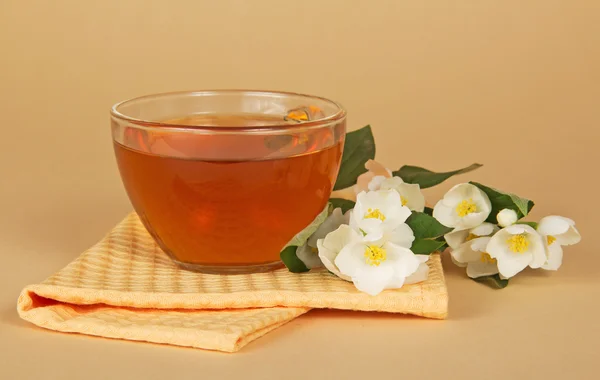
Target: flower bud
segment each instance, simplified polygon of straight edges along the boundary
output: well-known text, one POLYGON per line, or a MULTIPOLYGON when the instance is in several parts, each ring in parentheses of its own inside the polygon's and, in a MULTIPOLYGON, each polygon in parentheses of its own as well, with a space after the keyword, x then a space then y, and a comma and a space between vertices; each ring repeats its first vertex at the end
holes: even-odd
POLYGON ((497 219, 498 223, 501 227, 507 227, 513 224, 518 221, 518 216, 516 212, 514 210, 504 208, 506 209, 501 210, 497 215, 497 219))

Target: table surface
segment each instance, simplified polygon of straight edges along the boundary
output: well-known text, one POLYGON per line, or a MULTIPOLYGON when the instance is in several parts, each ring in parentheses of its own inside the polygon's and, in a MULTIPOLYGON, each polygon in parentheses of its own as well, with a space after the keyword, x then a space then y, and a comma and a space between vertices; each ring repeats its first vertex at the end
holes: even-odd
POLYGON ((380 376, 427 378, 547 378, 568 376, 575 379, 598 378, 600 265, 593 229, 600 212, 597 198, 600 131, 600 10, 596 1, 444 2, 373 1, 359 6, 345 6, 343 1, 290 3, 274 1, 180 1, 25 2, 9 0, 0 4, 0 35, 3 42, 0 64, 0 110, 4 120, 0 137, 0 343, 0 379, 213 378, 362 378, 380 376), (475 283, 444 258, 450 300, 448 320, 440 321, 392 315, 321 310, 308 313, 232 354, 112 340, 44 331, 20 320, 16 312, 16 297, 25 285, 43 280, 98 240, 131 209, 115 167, 108 124, 108 108, 117 101, 138 95, 173 90, 235 87, 288 90, 318 94, 338 100, 349 110, 349 130, 371 123, 377 140, 377 159, 394 169, 410 163, 436 170, 453 169, 480 161, 484 168, 425 192, 432 203, 456 182, 474 180, 534 199, 533 219, 553 213, 574 218, 584 238, 579 245, 565 248, 564 264, 558 272, 525 271, 500 292, 475 283))

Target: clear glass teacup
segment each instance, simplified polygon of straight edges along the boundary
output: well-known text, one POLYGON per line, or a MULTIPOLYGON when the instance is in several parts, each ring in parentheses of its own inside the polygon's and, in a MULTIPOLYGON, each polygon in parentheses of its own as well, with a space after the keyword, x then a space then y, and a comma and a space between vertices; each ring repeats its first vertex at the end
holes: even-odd
POLYGON ((342 155, 346 126, 346 112, 339 104, 323 98, 293 93, 231 90, 155 94, 117 103, 111 110, 112 133, 116 157, 123 183, 134 208, 146 228, 160 246, 175 262, 188 269, 209 273, 250 273, 270 270, 281 266, 280 251, 294 236, 313 221, 326 205, 336 179, 342 155))

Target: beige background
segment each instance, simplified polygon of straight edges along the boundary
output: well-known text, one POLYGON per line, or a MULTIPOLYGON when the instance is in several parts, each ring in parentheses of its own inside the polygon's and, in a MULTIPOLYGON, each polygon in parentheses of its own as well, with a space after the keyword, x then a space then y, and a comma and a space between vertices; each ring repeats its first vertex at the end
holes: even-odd
MULTIPOLYGON (((597 167, 600 162, 600 3, 596 1, 486 1, 355 1, 312 0, 216 1, 31 1, 1 0, 0 5, 0 109, 3 119, 0 140, 0 379, 61 378, 282 378, 291 379, 403 377, 442 378, 597 378, 600 258, 595 240, 599 212, 597 167), (35 328, 19 320, 14 306, 21 287, 42 280, 91 245, 131 210, 114 163, 108 124, 108 107, 122 99, 155 92, 207 88, 252 88, 297 91, 331 97, 348 107, 350 129, 372 123, 378 143, 378 159, 392 167, 413 163, 437 170, 452 169, 478 161, 486 167, 461 180, 473 179, 535 199, 534 218, 553 213, 574 218, 584 237, 580 245, 567 248, 563 267, 556 273, 525 272, 503 291, 494 291, 470 281, 446 259, 447 281, 451 297, 449 320, 435 321, 395 316, 328 311, 311 312, 232 355, 60 334, 35 328)), ((432 202, 459 179, 426 192, 432 202)))

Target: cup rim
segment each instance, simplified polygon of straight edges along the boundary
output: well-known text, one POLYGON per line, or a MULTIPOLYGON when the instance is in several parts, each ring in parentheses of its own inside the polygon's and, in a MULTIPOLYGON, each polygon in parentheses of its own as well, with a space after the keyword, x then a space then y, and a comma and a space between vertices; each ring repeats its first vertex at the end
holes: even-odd
POLYGON ((162 129, 167 128, 172 131, 175 130, 192 132, 193 131, 197 132, 204 131, 228 133, 232 132, 255 131, 270 131, 289 130, 324 127, 342 121, 346 116, 346 109, 339 103, 324 97, 316 96, 301 93, 282 91, 243 89, 214 89, 212 90, 198 90, 165 92, 155 93, 136 97, 121 101, 113 105, 110 112, 111 116, 122 121, 128 122, 145 129, 162 129), (242 126, 226 126, 188 125, 152 120, 141 119, 126 115, 119 111, 120 107, 129 103, 162 96, 176 96, 180 95, 199 96, 206 96, 222 94, 232 94, 234 93, 241 93, 286 96, 297 96, 324 101, 329 103, 337 108, 337 112, 331 115, 314 120, 300 121, 294 124, 287 123, 262 125, 242 126))

